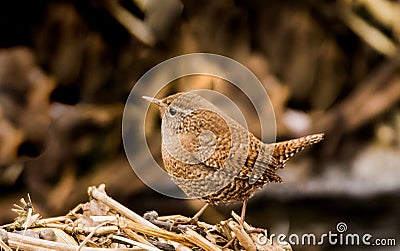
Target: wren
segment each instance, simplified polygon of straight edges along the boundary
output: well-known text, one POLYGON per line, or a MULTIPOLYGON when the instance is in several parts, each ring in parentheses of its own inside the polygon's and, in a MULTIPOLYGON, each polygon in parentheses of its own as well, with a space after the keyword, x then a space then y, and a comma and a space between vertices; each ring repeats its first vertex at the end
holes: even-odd
POLYGON ((256 192, 269 183, 274 182, 283 183, 282 179, 277 175, 276 171, 284 167, 288 160, 306 147, 319 142, 324 139, 324 134, 320 133, 276 143, 264 143, 237 122, 221 111, 206 99, 192 92, 182 92, 160 99, 143 96, 146 100, 158 105, 161 117, 162 157, 165 170, 169 173, 173 180, 189 197, 200 198, 206 201, 205 205, 192 219, 192 223, 197 221, 200 216, 209 204, 226 204, 243 201, 240 224, 243 225, 248 199, 256 192))

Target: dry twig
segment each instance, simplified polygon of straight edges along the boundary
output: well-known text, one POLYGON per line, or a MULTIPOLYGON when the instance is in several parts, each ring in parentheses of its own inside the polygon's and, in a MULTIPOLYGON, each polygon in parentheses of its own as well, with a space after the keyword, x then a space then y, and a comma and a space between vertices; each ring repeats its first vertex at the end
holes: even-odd
POLYGON ((148 213, 145 219, 106 195, 104 184, 97 187, 89 187, 88 192, 92 200, 87 203, 78 206, 68 214, 64 216, 38 220, 40 215, 36 214, 32 206, 29 213, 23 208, 18 206, 19 215, 14 223, 1 227, 8 230, 6 234, 8 240, 0 242, 0 247, 7 251, 18 247, 22 250, 79 250, 83 251, 120 250, 152 250, 156 251, 165 250, 172 250, 185 251, 202 249, 207 251, 222 250, 225 244, 228 249, 230 244, 234 243, 234 237, 238 240, 241 247, 247 250, 268 250, 272 248, 276 250, 284 250, 271 244, 260 246, 253 234, 247 234, 255 229, 246 223, 242 229, 235 220, 237 215, 233 213, 233 218, 216 225, 199 222, 197 226, 185 226, 177 224, 176 232, 170 231, 172 221, 183 218, 183 216, 166 216, 158 217, 157 212, 152 212, 150 219, 148 213), (26 214, 38 216, 34 222, 29 221, 26 214), (147 218, 165 228, 161 228, 148 221, 147 218), (19 233, 29 232, 30 236, 25 236, 19 233), (26 229, 26 231, 15 231, 21 229, 26 229))

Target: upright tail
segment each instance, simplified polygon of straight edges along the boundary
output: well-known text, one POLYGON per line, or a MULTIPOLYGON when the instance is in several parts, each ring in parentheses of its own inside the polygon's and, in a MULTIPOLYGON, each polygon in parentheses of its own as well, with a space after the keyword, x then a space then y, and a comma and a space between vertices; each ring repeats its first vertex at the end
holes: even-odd
POLYGON ((298 138, 276 143, 274 144, 275 146, 270 163, 276 169, 284 167, 288 159, 292 157, 297 153, 301 151, 306 147, 318 143, 324 139, 324 133, 317 133, 319 134, 314 134, 298 138))

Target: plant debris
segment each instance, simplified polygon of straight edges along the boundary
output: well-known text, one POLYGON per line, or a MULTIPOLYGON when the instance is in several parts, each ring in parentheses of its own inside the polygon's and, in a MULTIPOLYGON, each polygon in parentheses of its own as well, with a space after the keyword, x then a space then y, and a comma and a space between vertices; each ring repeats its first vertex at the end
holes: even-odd
POLYGON ((147 250, 156 251, 165 250, 169 251, 174 250, 184 251, 193 250, 292 250, 290 246, 281 246, 270 241, 267 237, 267 230, 257 229, 246 223, 241 227, 238 221, 239 217, 233 212, 231 218, 214 225, 199 221, 196 225, 185 225, 179 224, 179 220, 188 220, 188 218, 180 215, 160 216, 154 211, 147 212, 143 217, 130 210, 106 194, 104 184, 97 187, 88 187, 89 201, 77 206, 64 216, 48 218, 43 218, 35 211, 31 201, 27 202, 22 197, 20 205, 15 205, 14 212, 19 214, 13 223, 1 226, 0 231, 0 248, 6 250, 93 250, 97 251, 104 250, 147 250))

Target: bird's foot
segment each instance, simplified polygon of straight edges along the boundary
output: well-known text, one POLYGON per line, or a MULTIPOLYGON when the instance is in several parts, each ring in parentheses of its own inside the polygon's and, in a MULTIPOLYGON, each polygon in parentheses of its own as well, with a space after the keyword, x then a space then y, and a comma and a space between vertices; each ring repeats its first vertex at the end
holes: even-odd
POLYGON ((172 228, 176 226, 183 225, 190 225, 197 226, 198 220, 198 218, 194 218, 194 217, 192 218, 180 218, 174 219, 171 225, 171 229, 172 228))
POLYGON ((157 219, 158 215, 156 211, 151 211, 144 214, 144 218, 153 224, 161 228, 167 229, 167 230, 175 232, 180 233, 186 229, 189 228, 196 229, 197 225, 197 219, 189 218, 179 218, 171 219, 166 221, 162 221, 157 219))
POLYGON ((234 245, 234 243, 237 239, 238 238, 233 238, 226 243, 228 244, 225 244, 222 248, 222 250, 228 249, 233 243, 234 245))
POLYGON ((179 219, 179 218, 174 220, 174 221, 172 224, 172 226, 183 225, 192 225, 197 226, 198 220, 200 216, 201 216, 208 206, 210 204, 206 203, 192 218, 179 219))

